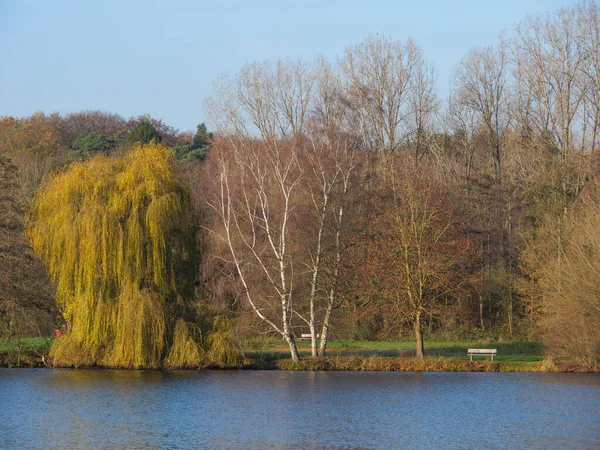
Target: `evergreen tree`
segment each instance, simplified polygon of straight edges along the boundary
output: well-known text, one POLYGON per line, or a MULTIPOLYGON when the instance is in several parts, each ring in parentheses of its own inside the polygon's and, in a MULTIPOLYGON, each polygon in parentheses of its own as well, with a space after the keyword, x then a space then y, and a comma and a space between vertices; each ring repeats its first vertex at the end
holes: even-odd
POLYGON ((206 125, 204 123, 200 123, 197 127, 197 132, 193 140, 191 147, 192 150, 201 149, 206 149, 210 144, 212 140, 213 134, 208 132, 206 125))
POLYGON ((147 118, 143 118, 133 127, 127 136, 126 141, 129 145, 137 144, 147 144, 154 140, 157 144, 158 143, 162 142, 162 138, 157 130, 147 118))
POLYGON ((85 132, 78 136, 73 142, 71 150, 78 156, 85 158, 97 153, 109 153, 116 145, 115 140, 100 133, 94 132, 87 133, 85 132))
POLYGON ((197 127, 197 132, 191 144, 178 146, 174 147, 175 155, 178 160, 188 160, 197 159, 204 160, 213 137, 213 133, 209 133, 205 124, 201 122, 197 127))

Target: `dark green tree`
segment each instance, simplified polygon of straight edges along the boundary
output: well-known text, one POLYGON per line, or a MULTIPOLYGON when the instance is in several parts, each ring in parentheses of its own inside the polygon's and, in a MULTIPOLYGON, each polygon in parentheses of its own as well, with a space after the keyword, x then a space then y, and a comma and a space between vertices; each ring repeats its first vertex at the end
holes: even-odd
POLYGON ((147 144, 154 140, 157 144, 158 143, 162 142, 162 138, 157 130, 147 118, 142 118, 131 130, 127 136, 126 143, 130 145, 136 144, 147 144))
POLYGON ((188 160, 197 159, 204 160, 207 154, 208 148, 209 148, 213 137, 213 133, 208 132, 206 125, 204 123, 200 123, 197 127, 197 132, 191 144, 187 145, 182 145, 174 147, 174 151, 178 160, 188 160))
POLYGON ((204 149, 209 147, 213 137, 213 133, 209 133, 205 124, 206 123, 200 123, 197 127, 197 132, 193 140, 191 147, 192 150, 200 149, 204 149))
POLYGON ((106 154, 115 148, 116 144, 115 140, 111 137, 108 137, 103 134, 95 132, 84 132, 77 136, 73 143, 71 148, 72 152, 81 157, 86 158, 97 153, 102 153, 106 154))

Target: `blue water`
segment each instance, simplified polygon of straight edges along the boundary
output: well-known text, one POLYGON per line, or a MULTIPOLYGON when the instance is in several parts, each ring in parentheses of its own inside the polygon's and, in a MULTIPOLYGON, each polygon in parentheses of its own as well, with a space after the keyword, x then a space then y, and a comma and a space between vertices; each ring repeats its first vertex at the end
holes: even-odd
POLYGON ((600 449, 600 376, 591 374, 392 373, 245 371, 217 372, 171 372, 149 371, 0 369, 0 449, 54 448, 251 449, 378 449, 401 448, 430 449, 522 448, 557 449, 600 449))

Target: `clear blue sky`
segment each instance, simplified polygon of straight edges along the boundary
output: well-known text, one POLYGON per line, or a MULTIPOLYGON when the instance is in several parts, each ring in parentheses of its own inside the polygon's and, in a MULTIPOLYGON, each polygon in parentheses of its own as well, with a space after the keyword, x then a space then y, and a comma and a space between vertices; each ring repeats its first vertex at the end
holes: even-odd
POLYGON ((478 0, 364 1, 342 0, 265 1, 239 0, 210 1, 176 0, 0 0, 0 115, 26 116, 36 111, 65 113, 88 109, 98 109, 128 116, 148 113, 183 131, 194 130, 197 123, 205 120, 203 101, 211 92, 213 80, 222 72, 233 73, 247 62, 268 59, 326 56, 332 60, 342 55, 347 45, 357 43, 370 33, 384 33, 390 37, 404 40, 411 36, 423 48, 426 59, 434 64, 439 74, 438 91, 445 96, 453 67, 471 47, 496 43, 498 35, 529 14, 554 10, 577 3, 569 0, 478 0))

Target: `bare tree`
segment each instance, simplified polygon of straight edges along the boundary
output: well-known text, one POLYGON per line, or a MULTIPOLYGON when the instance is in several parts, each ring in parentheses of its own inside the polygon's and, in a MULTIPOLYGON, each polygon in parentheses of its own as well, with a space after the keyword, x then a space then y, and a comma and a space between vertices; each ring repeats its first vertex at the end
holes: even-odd
POLYGON ((464 171, 463 176, 468 189, 469 183, 473 170, 475 151, 475 146, 474 137, 477 125, 476 112, 464 103, 456 92, 452 92, 449 97, 446 115, 446 125, 454 137, 458 139, 460 152, 463 159, 464 171))
MULTIPOLYGON (((340 60, 340 66, 346 80, 348 97, 358 110, 360 131, 371 151, 385 155, 395 152, 408 140, 415 130, 413 118, 415 105, 414 100, 415 78, 424 65, 420 48, 410 39, 405 43, 372 34, 359 44, 348 48, 344 58, 340 60)), ((427 71, 423 71, 422 82, 427 80, 427 71)), ((427 86, 420 90, 424 95, 427 91, 427 86)))
POLYGON ((343 236, 347 219, 347 199, 350 189, 354 185, 363 154, 359 149, 360 140, 356 135, 353 126, 355 116, 342 94, 342 88, 339 76, 326 61, 321 60, 315 96, 315 106, 308 132, 310 146, 304 153, 302 165, 305 169, 304 185, 307 191, 314 225, 309 228, 317 238, 311 245, 309 264, 310 279, 309 306, 309 317, 306 321, 310 328, 312 356, 324 355, 331 325, 331 315, 337 300, 337 287, 343 250, 343 236), (319 349, 318 344, 317 324, 321 323, 319 349), (318 297, 324 297, 323 305, 318 309, 318 297))
POLYGON ((413 134, 409 140, 414 150, 414 162, 417 166, 430 150, 430 141, 433 136, 435 131, 436 117, 439 110, 439 102, 435 92, 436 76, 435 70, 432 65, 423 62, 418 64, 414 76, 414 81, 411 96, 413 128, 413 134))
POLYGON ((462 122, 466 126, 471 113, 471 119, 475 119, 477 124, 484 128, 492 154, 496 177, 499 181, 501 177, 502 143, 502 135, 508 124, 507 103, 507 66, 504 47, 502 45, 497 48, 490 47, 472 49, 455 70, 452 96, 454 103, 454 111, 453 118, 462 122), (467 109, 461 114, 457 114, 461 107, 467 109))
POLYGON ((424 329, 426 320, 439 311, 440 303, 461 288, 470 279, 467 275, 473 246, 468 236, 461 235, 453 201, 435 172, 423 166, 411 170, 399 165, 393 166, 388 164, 386 168, 390 173, 380 188, 378 206, 365 220, 367 224, 362 230, 370 239, 360 239, 365 249, 363 261, 359 262, 360 269, 355 271, 361 292, 375 298, 374 302, 383 303, 386 316, 394 316, 412 326, 416 342, 416 356, 421 359, 424 355, 424 329))
POLYGON ((60 134, 65 145, 71 146, 74 140, 81 134, 94 132, 109 136, 126 129, 126 122, 124 118, 117 114, 110 113, 97 110, 86 110, 68 114, 63 117, 56 117, 55 127, 60 134))
POLYGON ((304 130, 312 98, 315 75, 313 65, 301 59, 297 61, 277 62, 267 61, 247 64, 233 78, 221 77, 215 84, 215 95, 207 100, 207 109, 217 131, 224 135, 251 136, 258 136, 267 141, 297 138, 304 130))
POLYGON ((600 268, 598 255, 600 251, 600 239, 597 231, 600 218, 600 201, 597 180, 593 180, 585 188, 580 199, 569 210, 560 235, 556 236, 556 228, 547 226, 544 235, 540 237, 546 242, 541 242, 534 248, 527 249, 523 258, 535 269, 538 276, 543 297, 544 315, 544 341, 552 355, 574 357, 592 367, 600 360, 600 335, 598 331, 600 324, 600 287, 598 283, 600 268))
POLYGON ((273 147, 259 143, 228 144, 224 143, 215 143, 213 151, 214 158, 209 170, 212 176, 211 188, 207 190, 206 202, 213 212, 215 221, 209 228, 213 236, 225 244, 230 254, 230 262, 234 265, 236 274, 243 286, 243 294, 254 313, 285 339, 289 346, 293 361, 297 362, 299 357, 292 329, 292 304, 294 297, 294 263, 290 239, 290 231, 295 198, 301 175, 294 150, 289 147, 273 147))
MULTIPOLYGON (((213 153, 226 152, 228 160, 219 157, 216 172, 237 173, 233 178, 223 175, 222 188, 215 189, 222 200, 210 200, 213 209, 221 219, 220 228, 213 231, 224 241, 229 241, 230 222, 236 224, 237 235, 245 244, 244 252, 250 252, 282 302, 287 304, 286 309, 280 311, 286 325, 275 329, 289 342, 293 341, 292 320, 297 319, 310 330, 312 357, 325 353, 331 322, 331 315, 337 301, 336 287, 343 251, 343 236, 347 214, 346 199, 357 175, 357 169, 362 159, 355 121, 357 114, 345 94, 340 77, 325 60, 313 65, 300 60, 294 63, 270 62, 245 66, 236 76, 219 84, 220 92, 208 103, 219 133, 229 141, 228 151, 215 146, 213 153), (234 190, 242 190, 245 204, 244 219, 247 224, 255 222, 254 226, 238 227, 241 209, 231 208, 223 210, 222 204, 230 204, 229 193, 234 190), (274 222, 277 226, 277 239, 268 252, 256 248, 260 225, 263 233, 273 236, 274 222), (264 256, 281 262, 277 278, 273 274, 274 270, 264 256), (248 186, 253 186, 253 197, 248 192, 248 186)), ((254 288, 241 263, 235 274, 242 280, 248 301, 256 313, 273 328, 277 320, 268 318, 250 295, 254 288)), ((234 263, 242 258, 232 241, 230 248, 234 263)), ((289 344, 293 354, 295 345, 289 344)))
MULTIPOLYGON (((265 62, 246 65, 235 77, 218 82, 216 95, 208 102, 210 114, 220 134, 230 143, 214 147, 216 170, 220 177, 214 185, 212 197, 207 200, 220 223, 211 230, 217 237, 227 243, 236 272, 243 286, 248 303, 260 319, 265 322, 288 342, 292 357, 295 361, 299 358, 291 325, 294 315, 304 317, 295 305, 295 280, 302 272, 292 250, 294 233, 298 225, 293 213, 299 202, 298 196, 304 172, 298 161, 298 156, 305 140, 306 125, 314 94, 315 72, 312 64, 299 60, 295 62, 265 62), (281 308, 276 308, 267 300, 276 298, 281 308), (251 278, 250 273, 262 272, 263 278, 251 278), (272 292, 257 294, 266 284, 272 292), (277 311, 276 319, 266 310, 277 311)), ((317 255, 323 250, 318 247, 317 255)))
POLYGON ((600 140, 600 7, 597 3, 589 1, 577 5, 577 33, 575 38, 583 58, 583 63, 580 68, 583 97, 582 137, 581 142, 582 152, 594 152, 600 140))
POLYGON ((528 105, 530 123, 540 133, 549 139, 548 143, 554 146, 565 161, 568 157, 573 145, 573 137, 579 110, 582 105, 585 92, 580 82, 581 72, 584 62, 584 56, 575 39, 577 35, 577 19, 575 9, 561 9, 556 16, 544 15, 531 17, 516 26, 517 37, 512 40, 510 48, 519 88, 518 95, 526 98, 519 100, 520 104, 528 105))

